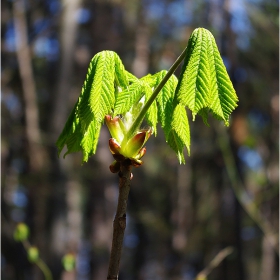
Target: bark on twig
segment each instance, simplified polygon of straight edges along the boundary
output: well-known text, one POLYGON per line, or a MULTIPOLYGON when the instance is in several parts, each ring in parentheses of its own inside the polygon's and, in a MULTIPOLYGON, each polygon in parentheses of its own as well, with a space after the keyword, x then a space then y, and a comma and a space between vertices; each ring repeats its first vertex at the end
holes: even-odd
POLYGON ((113 280, 118 279, 119 267, 122 249, 124 234, 126 226, 126 216, 127 202, 130 189, 130 182, 132 165, 124 163, 121 164, 121 169, 119 175, 119 195, 117 209, 115 217, 113 224, 113 235, 111 252, 109 264, 107 280, 113 280))

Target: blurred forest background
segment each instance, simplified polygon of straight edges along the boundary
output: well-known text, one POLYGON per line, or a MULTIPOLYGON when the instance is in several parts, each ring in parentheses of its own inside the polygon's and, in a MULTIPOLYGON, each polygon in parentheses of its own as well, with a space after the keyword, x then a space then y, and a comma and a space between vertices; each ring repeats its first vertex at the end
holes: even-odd
POLYGON ((200 118, 190 123, 192 137, 191 156, 186 158, 186 165, 180 166, 175 155, 165 142, 162 131, 148 141, 143 167, 133 170, 134 175, 128 205, 128 225, 126 231, 120 273, 120 280, 192 280, 214 257, 223 247, 232 246, 234 250, 209 276, 209 280, 263 280, 278 279, 279 177, 279 28, 279 2, 274 0, 53 0, 13 0, 2 2, 1 16, 2 100, 1 106, 2 118, 2 174, 1 178, 2 234, 2 279, 43 279, 42 273, 36 266, 29 263, 22 245, 13 241, 13 230, 18 222, 26 222, 31 231, 30 242, 38 247, 42 258, 50 268, 55 279, 106 280, 114 216, 118 191, 118 177, 110 172, 108 167, 113 160, 108 148, 109 134, 106 127, 102 129, 97 154, 82 166, 80 153, 58 158, 55 142, 80 93, 90 59, 99 51, 112 50, 118 53, 127 69, 139 77, 169 68, 184 48, 192 31, 197 27, 208 28, 214 35, 239 98, 239 107, 233 113, 229 130, 216 120, 210 120, 210 128, 205 126, 200 118), (67 253, 73 253, 77 258, 76 271, 66 273, 60 259, 67 253))

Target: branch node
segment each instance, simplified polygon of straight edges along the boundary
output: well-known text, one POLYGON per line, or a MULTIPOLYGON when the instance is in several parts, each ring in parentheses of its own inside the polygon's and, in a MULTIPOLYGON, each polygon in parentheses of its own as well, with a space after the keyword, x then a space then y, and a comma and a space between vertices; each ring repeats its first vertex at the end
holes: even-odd
POLYGON ((121 228, 124 229, 126 228, 126 214, 122 215, 124 216, 118 218, 118 221, 121 228))

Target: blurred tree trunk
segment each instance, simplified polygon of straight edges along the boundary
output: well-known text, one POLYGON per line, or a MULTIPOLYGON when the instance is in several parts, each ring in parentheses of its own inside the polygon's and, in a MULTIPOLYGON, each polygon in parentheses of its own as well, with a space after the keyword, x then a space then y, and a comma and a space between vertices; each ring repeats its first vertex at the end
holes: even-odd
MULTIPOLYGON (((237 61, 236 48, 236 40, 235 35, 231 27, 231 17, 232 19, 231 10, 231 0, 222 0, 222 4, 224 12, 223 17, 225 28, 223 29, 221 45, 221 54, 226 56, 229 61, 228 71, 234 85, 236 86, 234 79, 233 79, 237 61)), ((235 213, 234 218, 235 216, 235 235, 236 239, 232 241, 235 242, 235 246, 237 250, 236 276, 241 280, 245 279, 244 263, 243 261, 244 255, 241 236, 243 211, 241 206, 236 197, 235 199, 234 208, 235 213)), ((236 161, 237 166, 239 161, 236 161)))
POLYGON ((172 243, 174 249, 180 252, 185 252, 188 240, 188 233, 189 227, 191 223, 192 212, 191 205, 192 207, 191 199, 190 190, 189 192, 191 181, 191 171, 189 159, 186 161, 186 165, 178 165, 177 170, 177 200, 175 205, 173 209, 175 221, 175 229, 173 230, 172 243))
POLYGON ((133 74, 140 78, 141 77, 147 74, 149 70, 149 31, 147 26, 144 20, 145 17, 143 16, 144 10, 143 6, 139 6, 138 9, 138 16, 137 14, 138 21, 136 26, 135 37, 135 56, 132 65, 132 70, 133 74))
MULTIPOLYGON (((49 191, 46 174, 46 170, 48 169, 49 159, 45 150, 42 145, 42 137, 39 125, 39 116, 35 82, 32 67, 31 51, 28 42, 28 29, 25 10, 25 2, 21 0, 18 0, 13 3, 13 14, 15 30, 16 46, 16 52, 21 80, 24 100, 25 121, 27 144, 27 154, 29 158, 29 169, 30 175, 25 183, 27 184, 31 199, 30 203, 34 206, 34 223, 32 226, 32 235, 34 238, 31 242, 40 249, 40 255, 44 256, 46 252, 46 226, 45 224, 46 220, 47 200, 49 193, 49 191)), ((39 275, 37 269, 35 278, 39 275)))
POLYGON ((149 65, 149 36, 148 29, 145 25, 145 24, 140 22, 137 27, 136 31, 135 46, 135 57, 132 66, 132 72, 133 72, 135 76, 140 77, 144 76, 148 73, 149 65))
POLYGON ((275 262, 274 258, 275 254, 275 250, 274 249, 271 245, 271 240, 267 240, 269 239, 266 237, 263 238, 262 247, 262 256, 260 272, 260 276, 259 280, 273 280, 275 262))
POLYGON ((69 113, 69 104, 67 104, 69 100, 69 94, 71 90, 73 75, 73 66, 75 45, 78 27, 78 11, 81 4, 81 0, 63 0, 62 3, 63 11, 61 19, 60 41, 61 55, 61 59, 57 90, 51 122, 51 129, 53 132, 53 139, 56 140, 63 128, 65 122, 69 113))
MULTIPOLYGON (((74 160, 76 156, 68 156, 67 160, 59 159, 53 166, 53 175, 55 178, 55 184, 53 187, 52 197, 54 204, 51 210, 53 219, 51 241, 52 254, 56 254, 58 262, 63 254, 69 253, 78 254, 79 243, 82 235, 82 211, 81 207, 82 195, 82 189, 80 181, 80 175, 74 171, 75 165, 74 160), (64 206, 67 210, 65 212, 64 206)), ((70 97, 73 86, 74 55, 78 28, 78 13, 82 0, 63 0, 62 3, 61 27, 59 32, 60 36, 60 59, 59 74, 57 82, 56 94, 53 105, 53 110, 50 121, 51 141, 55 143, 64 126, 72 106, 70 97)), ((62 275, 63 279, 71 279, 75 278, 75 271, 73 271, 62 275)), ((57 267, 56 270, 60 270, 55 262, 53 265, 57 267)), ((78 99, 79 91, 76 95, 78 99)))
POLYGON ((19 71, 21 79, 23 92, 23 96, 25 104, 25 117, 26 135, 28 143, 30 168, 35 172, 41 170, 44 165, 44 154, 42 146, 42 138, 39 125, 39 115, 37 103, 36 87, 32 67, 31 51, 28 42, 28 29, 25 11, 25 4, 23 0, 18 0, 13 3, 13 13, 15 29, 16 47, 16 53, 19 66, 19 71))

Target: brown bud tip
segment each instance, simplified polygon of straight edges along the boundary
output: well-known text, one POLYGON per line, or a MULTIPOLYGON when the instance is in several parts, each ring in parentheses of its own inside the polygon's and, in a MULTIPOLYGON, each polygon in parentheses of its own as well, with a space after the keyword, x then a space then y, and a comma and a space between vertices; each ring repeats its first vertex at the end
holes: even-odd
POLYGON ((120 162, 114 161, 109 167, 110 171, 113 173, 118 173, 120 170, 120 162))
POLYGON ((143 147, 139 152, 136 157, 138 160, 140 159, 145 155, 146 151, 146 147, 143 147))
POLYGON ((117 141, 113 138, 110 138, 109 141, 109 146, 110 150, 113 155, 115 154, 119 154, 119 152, 121 148, 121 147, 117 141))
POLYGON ((143 163, 141 160, 133 159, 131 159, 131 162, 132 166, 137 167, 141 166, 143 163))
POLYGON ((106 115, 105 117, 105 121, 108 122, 110 122, 111 118, 111 116, 110 115, 106 115))

